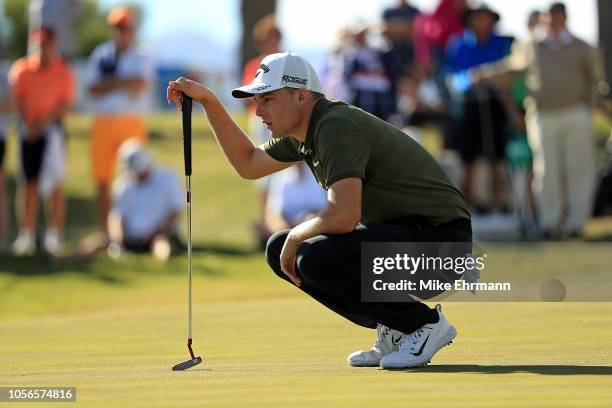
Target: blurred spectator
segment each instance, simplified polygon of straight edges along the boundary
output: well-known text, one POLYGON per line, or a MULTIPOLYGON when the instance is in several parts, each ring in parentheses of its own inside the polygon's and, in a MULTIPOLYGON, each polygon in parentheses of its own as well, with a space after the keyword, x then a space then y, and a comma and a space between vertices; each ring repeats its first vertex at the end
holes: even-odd
POLYGON ((124 142, 118 152, 122 173, 113 185, 114 198, 112 210, 109 216, 109 233, 112 244, 117 248, 123 248, 136 252, 151 252, 158 258, 164 260, 170 256, 172 244, 183 246, 182 241, 179 236, 177 223, 185 206, 185 194, 176 176, 172 171, 154 166, 153 156, 137 141, 129 140, 124 142))
POLYGON ((110 185, 115 167, 117 150, 122 143, 129 138, 135 138, 143 142, 147 141, 148 137, 145 126, 144 115, 148 109, 150 100, 148 90, 151 85, 154 67, 145 51, 134 43, 136 28, 135 14, 129 7, 119 6, 110 11, 107 18, 107 23, 111 31, 111 40, 96 47, 89 58, 87 70, 87 83, 92 102, 92 109, 94 113, 93 126, 91 132, 91 157, 93 168, 93 176, 98 188, 98 214, 101 229, 106 233, 106 221, 110 205, 110 185))
POLYGON ((543 19, 543 13, 538 10, 532 10, 528 16, 527 24, 529 40, 530 41, 534 39, 542 39, 545 34, 546 36, 546 25, 543 19))
POLYGON ((475 160, 484 156, 490 164, 495 198, 495 206, 499 211, 505 208, 504 185, 504 161, 508 122, 506 112, 499 92, 493 83, 479 82, 475 74, 480 66, 502 60, 510 51, 512 38, 500 36, 494 33, 494 28, 499 19, 499 15, 483 4, 467 13, 468 28, 450 40, 445 57, 445 70, 448 75, 447 81, 453 104, 450 111, 455 123, 452 142, 460 154, 465 166, 465 173, 463 190, 469 205, 475 206, 474 185, 475 160))
POLYGON ((367 39, 368 27, 362 22, 356 22, 351 28, 351 32, 354 38, 354 46, 346 64, 346 73, 348 86, 350 90, 350 98, 348 102, 384 120, 388 119, 396 110, 396 99, 394 83, 397 79, 393 77, 392 61, 386 51, 369 44, 367 39))
MULTIPOLYGON (((510 173, 510 180, 512 188, 513 203, 514 210, 520 221, 522 231, 524 236, 529 236, 537 231, 535 201, 532 188, 533 181, 532 160, 532 153, 528 143, 525 127, 525 102, 528 96, 528 90, 524 74, 523 73, 510 81, 509 86, 503 86, 504 82, 497 81, 503 88, 507 88, 509 99, 506 106, 512 119, 512 134, 506 146, 506 156, 510 173)), ((529 14, 527 22, 528 34, 527 41, 515 41, 512 47, 511 58, 523 55, 525 49, 531 41, 542 37, 542 29, 544 25, 541 11, 534 10, 529 14)), ((481 71, 482 78, 486 77, 486 69, 481 71)))
POLYGON ((19 126, 22 169, 25 183, 19 187, 21 200, 20 229, 19 234, 13 245, 14 254, 21 255, 34 251, 38 209, 38 192, 49 205, 48 224, 43 243, 46 250, 54 256, 60 252, 64 224, 65 208, 64 199, 60 184, 65 175, 66 156, 63 131, 59 123, 67 112, 74 99, 75 87, 73 72, 60 56, 57 50, 53 29, 42 27, 31 34, 30 39, 34 46, 34 53, 15 62, 10 71, 11 91, 20 120, 19 126))
MULTIPOLYGON (((281 52, 281 44, 282 34, 277 25, 274 15, 267 15, 260 19, 254 26, 252 35, 254 43, 260 54, 246 63, 243 72, 242 85, 250 84, 257 75, 262 59, 267 55, 281 52)), ((254 103, 249 97, 248 106, 249 115, 248 118, 248 126, 250 137, 256 145, 260 145, 266 142, 270 138, 270 134, 260 117, 256 116, 254 103)), ((259 191, 261 204, 259 218, 255 225, 255 231, 259 241, 263 240, 265 236, 265 210, 269 184, 273 175, 256 180, 256 184, 259 191)))
MULTIPOLYGON (((409 4, 410 2, 406 0, 398 0, 394 6, 388 8, 383 11, 383 19, 386 24, 391 24, 400 23, 402 24, 406 21, 412 21, 419 13, 419 9, 409 4)), ((398 26, 397 29, 402 30, 398 26)))
POLYGON ((545 238, 555 238, 561 233, 567 233, 572 236, 579 236, 592 209, 595 178, 594 157, 594 140, 591 109, 596 98, 596 80, 594 54, 592 47, 568 32, 566 6, 561 3, 553 3, 549 10, 550 21, 548 35, 542 40, 534 39, 525 50, 524 57, 513 62, 515 70, 524 68, 530 97, 526 101, 527 108, 526 123, 529 140, 534 156, 534 190, 537 198, 539 223, 545 238))
POLYGON ((405 0, 399 0, 394 6, 384 10, 382 16, 384 24, 384 34, 390 43, 390 58, 392 58, 392 68, 393 72, 392 76, 399 78, 405 76, 414 63, 414 54, 412 38, 413 22, 416 17, 419 13, 419 10, 411 5, 405 0))
POLYGON ((325 95, 329 99, 345 101, 349 101, 350 93, 345 77, 346 63, 351 52, 352 43, 352 39, 350 34, 346 28, 342 28, 338 32, 335 40, 322 68, 320 77, 321 85, 325 95))
POLYGON ((441 89, 433 76, 429 76, 421 69, 415 66, 409 75, 405 76, 401 81, 398 88, 399 93, 398 106, 398 112, 402 117, 402 122, 409 126, 415 126, 419 127, 428 124, 433 124, 437 126, 444 127, 446 120, 446 111, 441 89))
POLYGON ((265 218, 266 233, 270 236, 274 233, 284 229, 292 228, 311 217, 327 206, 326 192, 317 182, 305 163, 301 162, 279 173, 277 177, 273 178, 270 185, 265 218))
POLYGON ((420 66, 427 70, 433 66, 435 72, 437 66, 441 65, 441 61, 449 39, 454 35, 464 30, 464 14, 467 9, 467 0, 441 0, 438 5, 433 14, 421 14, 417 16, 414 21, 413 34, 414 52, 415 58, 420 66))
POLYGON ((82 19, 84 12, 82 0, 30 0, 28 6, 28 15, 29 33, 43 26, 51 28, 55 33, 58 50, 63 57, 69 60, 75 56, 77 43, 76 27, 82 19))
POLYGON ((6 184, 4 169, 4 160, 6 152, 6 140, 9 122, 9 112, 11 111, 9 87, 8 76, 8 72, 0 65, 0 254, 4 253, 8 247, 9 218, 8 213, 8 206, 6 198, 6 184))

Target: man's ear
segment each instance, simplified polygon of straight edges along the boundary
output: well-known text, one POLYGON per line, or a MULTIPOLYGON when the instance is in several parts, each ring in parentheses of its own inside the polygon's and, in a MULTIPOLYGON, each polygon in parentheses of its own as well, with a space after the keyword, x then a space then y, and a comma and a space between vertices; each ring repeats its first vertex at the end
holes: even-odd
POLYGON ((307 91, 302 88, 301 87, 298 91, 298 101, 301 103, 305 102, 307 97, 307 91))

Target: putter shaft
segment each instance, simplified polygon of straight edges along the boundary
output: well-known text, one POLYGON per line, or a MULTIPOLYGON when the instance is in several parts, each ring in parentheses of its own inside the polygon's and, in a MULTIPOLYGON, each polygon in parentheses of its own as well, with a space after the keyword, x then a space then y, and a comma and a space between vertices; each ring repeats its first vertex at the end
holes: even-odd
POLYGON ((191 176, 187 174, 186 178, 187 210, 187 233, 188 269, 188 337, 189 347, 191 351, 190 345, 192 336, 192 242, 191 219, 191 176))

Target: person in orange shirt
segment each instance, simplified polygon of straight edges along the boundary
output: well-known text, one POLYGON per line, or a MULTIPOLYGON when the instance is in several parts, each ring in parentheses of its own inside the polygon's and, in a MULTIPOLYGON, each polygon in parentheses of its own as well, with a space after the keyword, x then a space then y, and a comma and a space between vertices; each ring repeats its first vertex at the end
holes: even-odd
POLYGON ((38 210, 38 194, 49 203, 48 226, 43 242, 46 250, 52 255, 57 255, 60 249, 64 224, 65 207, 61 184, 65 174, 65 157, 64 136, 60 122, 74 101, 75 89, 74 75, 70 67, 59 55, 53 30, 47 27, 41 27, 29 36, 36 50, 30 55, 17 60, 10 69, 9 76, 11 98, 18 114, 23 182, 20 186, 18 194, 22 208, 19 220, 20 232, 12 247, 16 255, 22 255, 32 252, 35 246, 35 232, 38 210))
POLYGON ((98 189, 98 212, 100 227, 104 234, 103 241, 108 245, 107 220, 111 202, 110 188, 116 165, 117 152, 122 143, 128 139, 136 139, 142 143, 147 142, 148 136, 145 125, 144 115, 148 112, 151 99, 150 91, 154 71, 154 67, 146 51, 135 43, 136 27, 136 16, 128 6, 117 6, 108 13, 107 23, 111 31, 111 40, 103 43, 94 49, 88 61, 86 81, 91 100, 91 108, 94 113, 94 117, 91 135, 91 154, 93 177, 98 189))
MULTIPOLYGON (((281 52, 280 44, 282 38, 282 34, 276 23, 274 15, 268 15, 261 18, 254 26, 252 36, 255 44, 260 54, 247 62, 244 67, 242 81, 243 85, 250 84, 255 76, 263 58, 270 54, 281 52)), ((261 201, 260 218, 255 225, 255 230, 260 248, 264 248, 269 237, 274 231, 267 231, 265 218, 267 203, 268 188, 270 183, 270 178, 266 177, 257 181, 261 201)), ((260 119, 255 113, 255 104, 250 100, 248 107, 249 108, 248 123, 249 134, 254 143, 258 145, 265 143, 269 138, 269 131, 260 119)))

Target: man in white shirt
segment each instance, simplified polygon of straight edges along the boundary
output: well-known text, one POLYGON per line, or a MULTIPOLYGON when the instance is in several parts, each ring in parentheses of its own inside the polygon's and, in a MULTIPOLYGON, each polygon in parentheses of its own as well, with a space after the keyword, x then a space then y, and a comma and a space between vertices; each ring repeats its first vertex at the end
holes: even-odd
POLYGON ((310 218, 327 206, 327 196, 325 190, 319 185, 304 162, 280 172, 273 177, 269 188, 265 216, 265 225, 270 235, 283 229, 292 228, 310 218))
POLYGON ((170 243, 183 245, 177 233, 177 222, 185 206, 185 194, 175 174, 171 170, 155 167, 152 155, 137 141, 129 140, 120 147, 119 156, 122 173, 113 186, 114 197, 112 210, 109 216, 109 233, 112 244, 117 248, 123 247, 136 252, 145 252, 152 251, 157 258, 164 260, 170 256, 170 243))
POLYGON ((101 228, 106 232, 106 221, 110 206, 110 186, 115 167, 117 150, 122 143, 129 138, 139 139, 142 143, 147 141, 147 132, 145 128, 144 115, 147 111, 150 100, 149 91, 153 75, 153 66, 145 51, 134 44, 136 29, 136 19, 132 10, 124 5, 112 9, 107 18, 107 22, 111 30, 111 40, 100 45, 93 51, 88 62, 87 82, 91 100, 91 107, 94 113, 91 147, 91 156, 94 179, 98 187, 98 212, 101 228))

